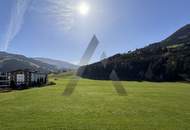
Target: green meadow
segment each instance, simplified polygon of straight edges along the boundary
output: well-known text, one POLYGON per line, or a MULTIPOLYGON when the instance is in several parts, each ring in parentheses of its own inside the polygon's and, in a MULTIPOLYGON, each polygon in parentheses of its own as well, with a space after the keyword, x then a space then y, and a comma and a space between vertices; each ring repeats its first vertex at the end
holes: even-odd
POLYGON ((68 74, 64 74, 60 75, 50 75, 49 80, 55 82, 57 85, 18 91, 14 91, 6 93, 0 93, 0 129, 3 130, 66 130, 186 130, 190 129, 190 84, 186 83, 162 83, 140 82, 122 82, 127 92, 127 96, 119 96, 113 86, 112 81, 99 81, 83 79, 80 80, 74 92, 71 96, 63 96, 63 93, 66 86, 72 75, 68 74))

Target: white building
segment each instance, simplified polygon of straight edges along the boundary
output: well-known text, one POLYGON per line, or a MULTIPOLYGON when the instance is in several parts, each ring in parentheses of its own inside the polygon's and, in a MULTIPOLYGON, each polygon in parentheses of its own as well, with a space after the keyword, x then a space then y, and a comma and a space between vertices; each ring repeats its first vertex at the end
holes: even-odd
POLYGON ((42 85, 47 83, 48 77, 46 73, 41 73, 37 71, 23 70, 18 70, 14 71, 5 73, 0 73, 0 87, 22 87, 29 86, 29 87, 42 85))

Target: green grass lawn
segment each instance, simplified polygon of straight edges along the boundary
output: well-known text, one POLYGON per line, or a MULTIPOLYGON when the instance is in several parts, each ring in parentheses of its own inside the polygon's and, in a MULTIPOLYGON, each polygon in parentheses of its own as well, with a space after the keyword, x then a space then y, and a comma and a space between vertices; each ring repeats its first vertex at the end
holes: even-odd
POLYGON ((83 79, 79 81, 79 83, 76 89, 72 95, 68 97, 62 95, 66 85, 72 75, 66 74, 67 75, 50 76, 50 79, 57 83, 57 85, 40 88, 36 88, 20 91, 15 91, 7 93, 0 93, 0 129, 4 130, 8 129, 19 130, 35 130, 33 129, 42 130, 52 130, 56 129, 69 130, 186 130, 190 129, 190 84, 184 83, 161 83, 139 82, 122 82, 128 94, 127 96, 118 96, 113 86, 111 81, 96 81, 83 79))

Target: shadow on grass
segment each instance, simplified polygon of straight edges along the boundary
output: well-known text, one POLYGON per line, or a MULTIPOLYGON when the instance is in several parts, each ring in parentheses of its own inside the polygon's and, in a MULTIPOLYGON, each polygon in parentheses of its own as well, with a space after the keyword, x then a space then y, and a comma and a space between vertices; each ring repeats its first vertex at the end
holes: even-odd
POLYGON ((36 86, 30 86, 32 87, 28 86, 30 87, 26 86, 21 88, 22 87, 14 88, 0 88, 0 93, 6 93, 14 91, 18 91, 31 89, 36 88, 41 88, 51 86, 55 86, 56 84, 57 83, 50 81, 52 82, 48 82, 47 84, 36 86))
POLYGON ((6 93, 14 91, 13 90, 9 88, 1 88, 0 91, 0 93, 6 93))

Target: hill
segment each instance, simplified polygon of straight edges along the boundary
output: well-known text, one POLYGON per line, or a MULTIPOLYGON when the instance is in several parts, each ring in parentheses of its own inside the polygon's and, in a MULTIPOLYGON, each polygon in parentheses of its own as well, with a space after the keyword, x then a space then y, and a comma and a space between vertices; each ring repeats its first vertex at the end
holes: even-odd
POLYGON ((59 71, 59 69, 52 65, 45 63, 42 62, 34 59, 33 58, 29 58, 22 55, 6 53, 7 52, 0 52, 0 72, 5 72, 12 71, 20 69, 24 69, 37 70, 43 72, 47 72, 47 73, 51 72, 55 72, 59 71))
POLYGON ((64 61, 57 60, 46 58, 35 58, 33 59, 38 60, 44 63, 48 63, 47 64, 55 66, 59 69, 65 70, 63 69, 70 70, 75 70, 79 67, 75 65, 64 61))
POLYGON ((135 50, 135 51, 124 54, 118 54, 99 62, 92 64, 80 67, 78 74, 80 76, 86 78, 101 80, 109 80, 112 72, 114 69, 117 74, 120 80, 137 80, 142 81, 140 80, 157 81, 182 81, 190 79, 190 24, 183 27, 170 36, 164 40, 160 42, 152 44, 143 48, 135 50))

